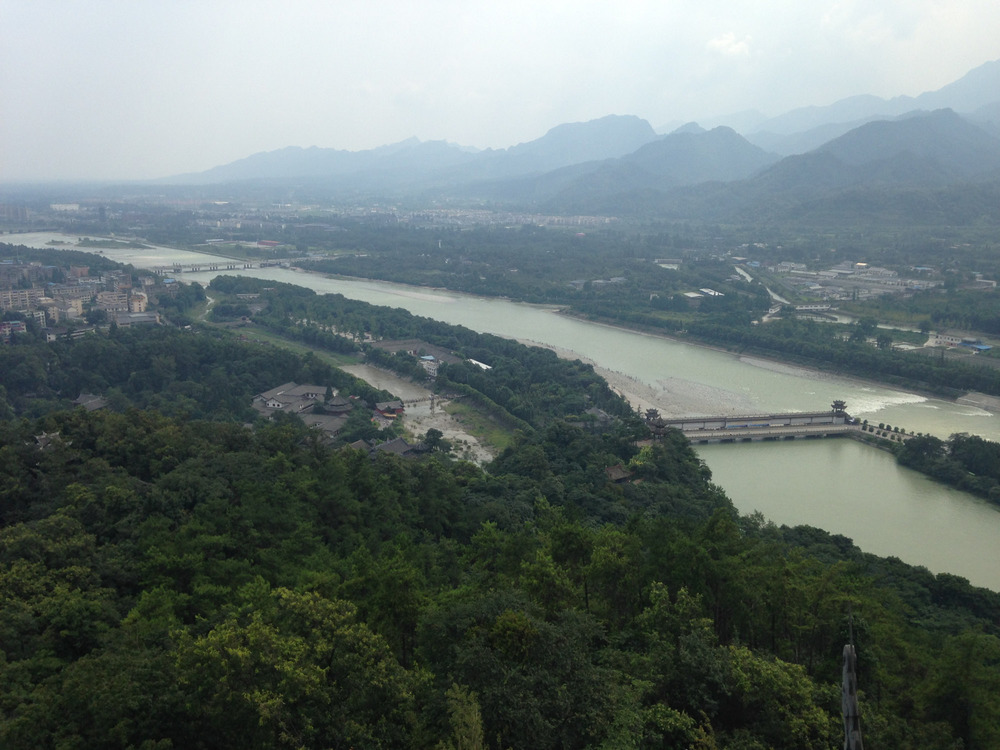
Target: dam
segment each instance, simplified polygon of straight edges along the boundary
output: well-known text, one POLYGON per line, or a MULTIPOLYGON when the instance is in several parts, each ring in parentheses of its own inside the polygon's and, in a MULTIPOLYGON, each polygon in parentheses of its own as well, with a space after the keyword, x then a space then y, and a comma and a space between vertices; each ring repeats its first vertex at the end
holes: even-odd
POLYGON ((681 418, 663 418, 655 409, 647 410, 646 421, 654 435, 661 435, 668 429, 678 429, 694 444, 747 442, 769 440, 788 440, 802 438, 814 438, 837 437, 860 430, 860 426, 845 410, 845 403, 837 401, 829 411, 817 412, 768 414, 760 415, 687 417, 681 418))

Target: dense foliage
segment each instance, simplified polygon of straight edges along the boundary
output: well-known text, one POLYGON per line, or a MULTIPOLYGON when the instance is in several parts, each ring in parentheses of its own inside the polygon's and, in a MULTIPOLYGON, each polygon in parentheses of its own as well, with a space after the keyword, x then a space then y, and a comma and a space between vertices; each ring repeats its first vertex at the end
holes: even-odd
POLYGON ((254 317, 254 321, 288 337, 308 341, 314 346, 338 352, 362 348, 372 363, 421 380, 426 375, 412 356, 391 354, 360 342, 366 338, 419 340, 491 367, 487 372, 466 361, 440 366, 436 388, 468 398, 510 426, 530 430, 559 417, 578 416, 595 407, 626 420, 633 429, 642 431, 628 405, 614 394, 588 364, 560 359, 554 352, 415 315, 399 308, 386 309, 333 294, 319 295, 305 288, 248 278, 219 277, 212 281, 212 288, 228 294, 258 293, 268 306, 254 317))
POLYGON ((76 412, 53 412, 41 421, 0 423, 0 644, 0 737, 5 747, 434 747, 438 742, 485 747, 608 747, 831 748, 839 739, 839 655, 851 611, 862 662, 862 702, 868 742, 899 748, 992 746, 998 739, 998 597, 961 581, 863 557, 847 541, 816 531, 781 531, 737 516, 679 434, 641 450, 559 423, 506 451, 486 473, 467 464, 332 451, 291 422, 251 431, 237 425, 172 419, 148 411, 76 412), (610 460, 624 461, 641 482, 611 484, 602 469, 610 460), (59 435, 43 449, 32 437, 41 432, 59 435))
POLYGON ((954 434, 947 441, 928 435, 911 438, 897 448, 897 459, 903 465, 915 469, 960 489, 986 497, 995 502, 1000 502, 1000 444, 974 435, 954 434))
POLYGON ((919 293, 907 298, 886 298, 869 301, 863 306, 867 314, 876 316, 879 320, 926 321, 935 329, 955 329, 980 332, 993 336, 1000 335, 1000 307, 997 302, 997 293, 994 289, 963 290, 951 288, 942 293, 936 291, 919 293))
POLYGON ((22 415, 39 415, 55 408, 68 408, 82 392, 105 396, 113 409, 122 410, 129 406, 157 409, 163 414, 222 420, 252 420, 251 400, 255 395, 288 381, 308 382, 338 388, 374 403, 390 396, 311 356, 299 357, 276 347, 255 344, 207 329, 183 330, 167 327, 117 328, 71 340, 64 339, 51 343, 16 338, 14 345, 0 347, 0 417, 4 412, 22 415))
POLYGON ((462 231, 434 229, 395 228, 337 233, 336 257, 325 260, 300 260, 300 264, 313 270, 342 275, 383 279, 395 282, 448 288, 474 294, 506 297, 521 301, 571 305, 609 305, 613 309, 649 309, 651 299, 664 303, 677 293, 711 285, 739 300, 725 302, 754 310, 758 305, 758 294, 763 292, 766 311, 766 294, 762 288, 750 288, 735 275, 731 264, 701 258, 694 266, 670 269, 655 264, 658 258, 690 257, 694 251, 687 237, 663 232, 633 233, 607 230, 576 232, 526 226, 479 228, 462 231))
POLYGON ((8 260, 31 261, 51 268, 56 277, 52 280, 61 281, 66 276, 62 270, 71 266, 86 267, 92 276, 99 276, 103 271, 120 270, 124 268, 133 269, 94 253, 60 248, 56 246, 50 249, 34 248, 8 243, 0 243, 0 258, 8 260))
MULTIPOLYGON (((319 348, 356 353, 420 376, 413 359, 372 349, 370 339, 416 339, 474 360, 441 365, 435 388, 462 396, 517 433, 512 443, 485 470, 434 452, 416 461, 335 448, 295 419, 245 426, 251 396, 289 379, 337 387, 372 401, 388 398, 310 355, 302 357, 202 328, 115 329, 51 345, 29 335, 0 350, 0 745, 15 748, 113 747, 716 748, 832 748, 840 745, 840 652, 851 631, 859 649, 863 729, 871 747, 993 747, 1000 742, 1000 596, 958 578, 863 554, 848 539, 805 527, 790 529, 739 516, 679 432, 645 443, 643 426, 589 366, 496 337, 343 298, 261 281, 220 277, 212 286, 221 294, 256 293, 265 305, 255 322, 319 348), (94 412, 68 408, 82 390, 106 395, 110 408, 94 412)), ((901 461, 991 493, 1000 481, 996 445, 966 435, 945 442, 917 436, 900 447, 901 461)), ((863 359, 887 354, 791 322, 757 329, 779 341, 807 339, 863 359)), ((736 330, 739 306, 719 302, 709 332, 736 330)), ((606 290, 581 290, 596 316, 615 298, 606 290)), ((674 312, 647 299, 649 315, 667 320, 674 312)), ((778 346, 764 339, 739 345, 778 346)))
POLYGON ((895 748, 988 747, 1000 742, 1000 597, 960 579, 865 555, 846 539, 808 528, 778 529, 757 518, 740 518, 678 431, 645 445, 633 414, 588 367, 545 351, 329 295, 224 278, 219 291, 258 291, 268 306, 260 317, 279 329, 322 332, 351 343, 366 333, 418 338, 491 365, 489 371, 464 362, 443 366, 437 387, 456 390, 518 428, 517 438, 485 470, 434 452, 416 461, 335 448, 295 420, 241 426, 251 394, 293 378, 340 386, 343 375, 312 356, 304 357, 201 330, 119 330, 55 344, 26 340, 0 350, 5 413, 0 427, 0 744, 6 747, 496 747, 830 748, 840 745, 840 652, 852 624, 860 655, 864 730, 870 745, 895 748), (111 394, 115 409, 66 411, 68 400, 84 389, 111 394), (595 405, 611 418, 598 424, 583 414, 595 405))

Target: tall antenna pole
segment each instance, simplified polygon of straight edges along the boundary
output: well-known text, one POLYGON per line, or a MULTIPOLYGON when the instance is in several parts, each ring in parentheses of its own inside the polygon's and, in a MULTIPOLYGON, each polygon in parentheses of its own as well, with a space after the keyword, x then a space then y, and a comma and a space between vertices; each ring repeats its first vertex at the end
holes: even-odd
POLYGON ((845 732, 844 750, 863 750, 863 745, 860 724, 860 714, 857 697, 856 654, 853 635, 853 612, 849 616, 849 643, 843 648, 842 708, 845 732))

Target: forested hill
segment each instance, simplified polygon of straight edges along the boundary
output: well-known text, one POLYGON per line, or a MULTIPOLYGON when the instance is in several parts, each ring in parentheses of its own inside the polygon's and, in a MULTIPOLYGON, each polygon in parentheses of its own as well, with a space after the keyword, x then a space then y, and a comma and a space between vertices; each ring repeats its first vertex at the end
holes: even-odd
MULTIPOLYGON (((679 433, 642 447, 626 409, 602 431, 571 424, 577 404, 523 411, 528 428, 486 469, 433 452, 413 461, 330 445, 295 419, 245 426, 239 416, 129 408, 151 368, 174 374, 162 387, 195 392, 217 369, 177 355, 200 341, 238 358, 262 349, 197 332, 162 331, 159 347, 166 360, 130 358, 136 389, 122 388, 122 410, 65 410, 55 379, 46 407, 33 418, 10 414, 0 421, 0 747, 835 748, 841 744, 840 651, 848 638, 849 615, 859 653, 862 723, 870 747, 995 747, 1000 741, 1000 597, 965 581, 861 554, 847 539, 809 528, 778 529, 757 518, 740 518, 679 433)), ((492 372, 515 397, 545 398, 536 371, 597 396, 592 370, 459 329, 452 333, 498 365, 465 385, 485 393, 492 372), (516 394, 514 366, 527 384, 516 394)), ((145 346, 137 334, 119 331, 97 340, 125 357, 145 346)), ((285 312, 324 311, 320 298, 285 302, 285 312)), ((385 310, 386 334, 419 323, 385 310)), ((284 354, 289 373, 317 360, 284 354)), ((61 363, 85 340, 51 350, 61 363)))
POLYGON ((0 734, 4 747, 435 747, 441 740, 457 747, 472 734, 492 747, 835 747, 839 731, 839 660, 848 610, 853 610, 867 734, 880 747, 946 747, 961 737, 982 748, 997 740, 997 598, 957 581, 886 562, 868 563, 841 540, 823 534, 766 528, 736 517, 687 446, 675 436, 632 457, 633 484, 611 485, 601 471, 615 449, 606 441, 562 424, 516 446, 487 471, 436 459, 414 462, 323 448, 292 423, 250 431, 234 424, 183 422, 149 412, 87 413, 52 414, 42 425, 0 424, 3 526, 0 536, 2 667, 0 734), (32 435, 40 426, 60 436, 42 450, 32 435))

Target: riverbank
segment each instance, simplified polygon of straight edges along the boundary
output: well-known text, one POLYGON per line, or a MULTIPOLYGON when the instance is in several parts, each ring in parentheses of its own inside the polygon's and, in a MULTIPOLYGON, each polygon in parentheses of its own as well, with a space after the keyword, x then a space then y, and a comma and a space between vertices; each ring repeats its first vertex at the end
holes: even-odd
MULTIPOLYGON (((494 303, 504 303, 553 313, 558 317, 615 332, 726 355, 756 368, 802 380, 815 381, 836 379, 857 386, 852 392, 888 389, 901 396, 890 400, 849 398, 849 412, 878 422, 883 421, 947 438, 954 429, 934 429, 918 420, 902 419, 895 414, 881 413, 885 405, 927 401, 957 403, 983 411, 987 417, 1000 412, 1000 399, 976 393, 940 392, 910 384, 857 376, 847 371, 812 360, 802 361, 765 351, 741 350, 683 335, 671 335, 660 329, 627 326, 615 321, 576 314, 561 305, 512 302, 505 298, 471 294, 439 287, 425 287, 298 269, 307 274, 351 284, 356 283, 391 286, 400 297, 440 304, 443 297, 447 306, 466 299, 494 303)), ((538 340, 535 336, 493 330, 493 325, 477 326, 466 320, 452 322, 509 336, 522 342, 551 349, 564 358, 579 359, 592 365, 612 387, 640 411, 654 407, 665 415, 681 417, 711 414, 752 414, 773 410, 756 404, 752 389, 742 396, 740 390, 709 385, 699 377, 674 376, 672 367, 664 368, 665 377, 639 379, 610 363, 608 357, 587 356, 580 350, 538 340)), ((822 403, 791 407, 790 411, 823 409, 832 402, 825 397, 822 403)), ((438 315, 441 309, 426 314, 441 320, 450 317, 438 315)), ((842 392, 828 395, 833 399, 845 398, 842 392)), ((983 435, 997 440, 1000 435, 983 435)))
MULTIPOLYGON (((946 387, 936 389, 932 387, 920 387, 918 383, 907 381, 903 378, 878 379, 857 377, 847 370, 842 369, 831 363, 810 358, 798 358, 789 354, 776 355, 772 351, 751 346, 738 348, 710 342, 696 337, 666 334, 661 329, 642 325, 631 327, 610 319, 577 314, 565 308, 559 308, 559 314, 593 324, 660 338, 665 340, 734 355, 764 362, 772 362, 787 367, 833 375, 858 382, 875 383, 883 387, 896 388, 929 398, 956 401, 974 393, 946 387)), ((1000 410, 1000 397, 996 397, 996 405, 1000 410)), ((979 393, 985 398, 995 398, 979 393)))
MULTIPOLYGON (((743 351, 686 337, 674 336, 646 327, 633 328, 605 320, 597 320, 560 309, 558 314, 594 325, 631 334, 636 334, 695 348, 730 355, 744 363, 774 372, 800 378, 835 378, 863 388, 887 388, 911 395, 915 399, 929 402, 929 409, 936 409, 930 402, 946 402, 982 411, 984 417, 991 417, 1000 414, 1000 397, 972 391, 964 392, 958 395, 945 394, 928 389, 857 376, 833 367, 825 368, 811 362, 801 362, 791 358, 778 358, 759 351, 743 351)), ((698 416, 709 414, 736 413, 731 410, 715 408, 710 397, 705 399, 701 411, 673 411, 672 391, 669 377, 658 382, 659 390, 628 375, 609 368, 599 368, 595 363, 576 353, 529 340, 524 342, 551 348, 561 357, 578 358, 593 365, 612 388, 641 411, 654 407, 667 417, 698 416)), ((895 419, 888 419, 894 424, 945 439, 953 435, 953 430, 933 431, 895 419)), ((858 413, 863 417, 875 415, 862 408, 858 413)), ((685 402, 690 401, 691 392, 685 391, 685 402)), ((989 439, 998 440, 995 436, 983 434, 989 439)))
MULTIPOLYGON (((339 293, 374 304, 403 307, 416 314, 502 336, 569 351, 565 356, 598 364, 613 387, 639 409, 656 408, 665 415, 748 414, 782 411, 813 411, 825 408, 835 399, 847 400, 851 415, 945 438, 956 432, 967 432, 1000 442, 1000 424, 987 418, 999 413, 972 393, 961 403, 902 385, 885 387, 880 380, 865 379, 758 352, 736 351, 683 336, 671 336, 660 329, 652 333, 570 314, 558 307, 513 303, 499 299, 375 281, 345 280, 310 271, 268 268, 249 271, 244 275, 302 285, 321 293, 339 293)), ((140 252, 109 250, 107 257, 143 267, 166 265, 180 258, 211 257, 187 251, 157 248, 140 252)), ((66 235, 41 233, 17 238, 42 247, 52 239, 76 239, 66 235)), ((216 272, 185 274, 182 280, 209 283, 216 272)))
MULTIPOLYGON (((640 415, 652 408, 669 418, 723 414, 751 414, 769 411, 732 401, 720 402, 714 389, 690 381, 669 376, 659 379, 653 383, 645 382, 625 372, 602 365, 576 351, 521 337, 520 343, 551 349, 561 358, 580 360, 594 367, 595 372, 607 381, 611 389, 626 400, 640 415)), ((841 375, 778 360, 742 354, 717 347, 655 334, 602 323, 602 327, 672 342, 733 357, 736 361, 764 371, 797 379, 816 382, 829 378, 848 382, 857 390, 886 387, 876 381, 841 375)), ((985 417, 1000 411, 1000 399, 996 399, 996 412, 988 411, 992 397, 970 393, 965 402, 970 408, 983 409, 985 417)), ((928 404, 927 410, 931 413, 937 410, 932 401, 934 396, 913 391, 899 391, 908 401, 928 404)), ((858 402, 848 405, 848 411, 863 418, 873 418, 868 404, 858 402)), ((936 432, 897 420, 901 428, 920 430, 928 435, 936 432)), ((831 402, 828 400, 815 404, 811 411, 824 410, 831 402)), ((942 440, 952 433, 941 432, 942 440)), ((880 416, 875 422, 886 421, 880 416)))
POLYGON ((612 391, 626 400, 638 413, 644 413, 647 409, 654 408, 660 410, 664 399, 661 392, 634 377, 622 372, 602 367, 589 358, 581 355, 575 351, 529 339, 519 338, 518 342, 526 345, 539 347, 551 350, 561 359, 578 360, 593 367, 595 372, 607 382, 612 391))
POLYGON ((994 413, 1000 413, 1000 397, 992 396, 975 392, 970 392, 956 399, 957 403, 973 406, 994 413))
MULTIPOLYGON (((774 395, 766 392, 768 384, 751 375, 745 388, 720 382, 715 372, 681 372, 673 360, 652 365, 616 355, 619 342, 637 336, 649 339, 651 351, 661 349, 656 340, 728 355, 740 362, 802 380, 837 379, 860 385, 865 398, 849 397, 849 411, 876 421, 886 421, 911 429, 946 437, 956 430, 949 428, 939 429, 935 418, 924 424, 926 412, 917 419, 883 411, 884 407, 926 399, 955 402, 955 395, 934 393, 905 384, 889 384, 885 381, 862 378, 813 362, 798 362, 764 352, 736 350, 684 336, 673 336, 661 329, 651 330, 621 325, 613 321, 596 320, 568 312, 563 306, 514 303, 497 298, 421 286, 396 284, 296 268, 288 270, 298 284, 315 288, 319 291, 333 291, 391 306, 401 306, 423 315, 518 339, 528 338, 533 345, 550 346, 535 339, 546 338, 555 346, 571 339, 560 334, 557 341, 548 333, 549 323, 543 323, 545 334, 515 329, 525 315, 510 313, 503 305, 516 304, 519 309, 554 313, 556 317, 623 334, 622 338, 597 337, 601 343, 567 346, 569 358, 580 358, 603 366, 602 373, 637 409, 656 408, 666 415, 687 416, 711 414, 762 413, 776 408, 774 395), (881 387, 907 394, 906 398, 868 398, 868 394, 881 387), (470 318, 466 313, 466 300, 482 301, 470 318), (327 279, 335 284, 314 284, 304 281, 305 277, 327 279), (594 351, 594 346, 600 346, 609 356, 594 351), (453 314, 460 306, 464 313, 460 316, 453 314)), ((169 265, 164 246, 139 252, 109 251, 107 257, 141 266, 169 265)), ((822 403, 799 403, 802 399, 780 397, 784 411, 823 409, 833 399, 846 397, 844 392, 830 392, 821 396, 822 403)), ((960 402, 964 406, 1000 414, 1000 398, 994 405, 972 392, 960 402)), ((41 246, 55 238, 76 240, 71 234, 39 233, 17 236, 21 240, 41 246)), ((201 249, 171 251, 187 257, 215 257, 201 249)), ((272 269, 253 270, 246 275, 261 277, 281 276, 272 269)), ((975 426, 962 425, 958 430, 979 434, 975 426)), ((1000 441, 1000 432, 993 430, 983 436, 1000 441)), ((210 274, 200 274, 202 284, 210 274)))
MULTIPOLYGON (((404 308, 413 314, 565 352, 564 357, 598 363, 598 372, 638 408, 650 404, 665 414, 747 414, 820 410, 839 398, 847 401, 851 415, 944 437, 960 431, 1000 442, 1000 423, 980 407, 921 397, 865 381, 801 369, 779 360, 777 366, 765 366, 764 360, 703 345, 686 338, 676 339, 603 325, 525 305, 377 282, 341 282, 314 274, 267 267, 241 275, 308 287, 318 294, 341 294, 377 305, 404 308)), ((776 524, 810 525, 852 537, 864 550, 964 576, 980 585, 999 586, 992 552, 1000 545, 1000 524, 996 508, 967 493, 960 493, 896 464, 889 452, 867 449, 850 440, 796 440, 695 448, 726 493, 745 514, 759 509, 776 524)), ((143 265, 166 265, 176 257, 155 251, 136 253, 109 251, 113 259, 143 265)), ((183 280, 209 284, 217 272, 185 274, 183 280)))

